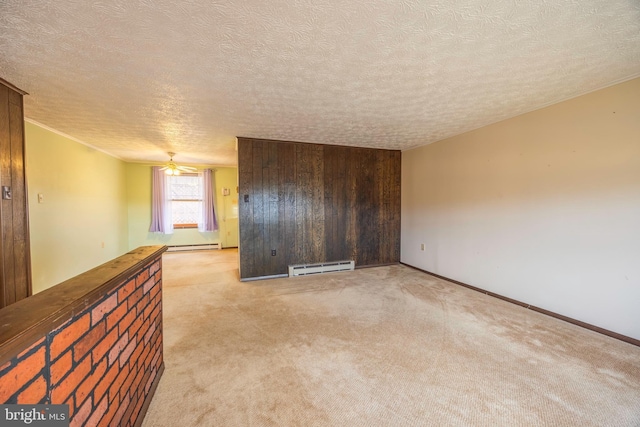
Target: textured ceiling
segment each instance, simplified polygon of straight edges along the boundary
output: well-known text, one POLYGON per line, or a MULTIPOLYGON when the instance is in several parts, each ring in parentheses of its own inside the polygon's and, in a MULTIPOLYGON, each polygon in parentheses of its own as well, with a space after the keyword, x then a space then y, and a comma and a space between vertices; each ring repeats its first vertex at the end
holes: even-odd
POLYGON ((25 100, 27 117, 124 159, 135 161, 166 160, 166 151, 176 151, 178 162, 221 165, 236 163, 235 136, 239 136, 400 149, 426 144, 640 75, 640 2, 636 0, 552 0, 544 1, 426 0, 137 0, 98 1, 94 0, 1 0, 0 5, 0 76, 30 93, 25 100))

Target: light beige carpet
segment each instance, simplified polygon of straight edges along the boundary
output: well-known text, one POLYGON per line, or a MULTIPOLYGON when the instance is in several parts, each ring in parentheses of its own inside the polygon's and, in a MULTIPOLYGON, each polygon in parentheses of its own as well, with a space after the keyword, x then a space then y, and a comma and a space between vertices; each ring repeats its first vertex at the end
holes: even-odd
POLYGON ((237 252, 228 250, 191 253, 173 253, 164 255, 164 335, 166 368, 143 426, 617 426, 640 426, 640 348, 595 333, 430 276, 400 265, 305 277, 240 283, 237 274, 237 252))

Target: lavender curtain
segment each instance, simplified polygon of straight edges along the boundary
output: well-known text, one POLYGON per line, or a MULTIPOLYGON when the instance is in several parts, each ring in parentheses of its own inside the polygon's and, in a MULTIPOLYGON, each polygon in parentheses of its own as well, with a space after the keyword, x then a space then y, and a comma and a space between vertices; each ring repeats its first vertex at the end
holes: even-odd
POLYGON ((215 212, 214 200, 215 182, 215 175, 210 168, 202 171, 203 185, 202 187, 203 191, 203 204, 202 202, 203 209, 201 222, 197 225, 200 232, 211 232, 219 230, 215 212))
POLYGON ((173 234, 173 226, 172 221, 171 208, 168 191, 170 187, 168 183, 168 176, 162 171, 160 166, 154 166, 152 169, 152 214, 150 232, 169 234, 173 234))

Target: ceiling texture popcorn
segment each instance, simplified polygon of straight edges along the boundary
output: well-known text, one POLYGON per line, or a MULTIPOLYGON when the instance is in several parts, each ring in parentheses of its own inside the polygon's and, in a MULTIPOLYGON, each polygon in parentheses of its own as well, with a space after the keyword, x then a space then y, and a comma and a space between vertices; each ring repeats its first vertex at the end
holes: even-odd
POLYGON ((394 149, 406 149, 434 142, 632 78, 640 76, 640 2, 628 0, 551 0, 547 1, 425 0, 257 0, 125 1, 67 0, 47 1, 3 0, 0 7, 0 76, 29 93, 25 100, 25 117, 127 161, 166 161, 167 151, 179 153, 175 161, 189 164, 236 165, 235 136, 394 149))

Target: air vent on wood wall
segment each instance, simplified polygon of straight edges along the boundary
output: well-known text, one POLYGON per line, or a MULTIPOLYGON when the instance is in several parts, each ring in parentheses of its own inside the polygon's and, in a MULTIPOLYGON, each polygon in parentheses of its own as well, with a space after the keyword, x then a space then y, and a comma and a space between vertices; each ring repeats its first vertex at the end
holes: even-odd
POLYGON ((181 245, 169 246, 167 250, 168 252, 183 251, 205 250, 218 249, 218 250, 222 249, 220 243, 215 243, 211 244, 189 245, 181 245))
POLYGON ((355 264, 353 260, 349 261, 341 261, 322 263, 309 264, 293 265, 289 266, 289 277, 304 275, 332 272, 354 270, 355 264))

